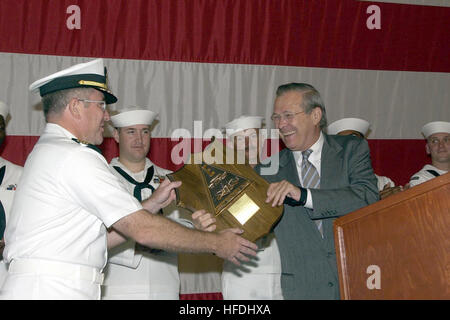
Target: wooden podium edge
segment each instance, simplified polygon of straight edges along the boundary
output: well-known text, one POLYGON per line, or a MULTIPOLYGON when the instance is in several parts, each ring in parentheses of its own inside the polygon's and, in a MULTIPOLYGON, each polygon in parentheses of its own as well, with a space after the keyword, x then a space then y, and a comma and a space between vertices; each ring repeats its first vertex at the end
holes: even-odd
POLYGON ((346 255, 345 248, 345 243, 344 239, 343 228, 338 225, 335 230, 335 243, 338 244, 337 247, 338 249, 336 253, 337 255, 337 261, 338 275, 345 275, 345 277, 339 277, 340 287, 340 293, 341 299, 345 300, 349 300, 350 298, 349 285, 347 275, 346 255))
POLYGON ((376 214, 377 211, 381 209, 386 209, 396 205, 403 201, 408 200, 426 192, 439 188, 450 183, 450 172, 432 179, 419 185, 412 187, 409 189, 390 196, 384 199, 347 214, 336 219, 333 224, 334 236, 336 251, 336 260, 338 271, 338 275, 340 286, 340 294, 342 300, 350 300, 351 296, 349 286, 349 281, 347 271, 347 260, 345 246, 345 239, 343 226, 354 221, 371 214, 376 214))
POLYGON ((359 219, 367 215, 372 214, 377 211, 384 208, 385 209, 396 205, 403 201, 408 200, 414 198, 418 195, 441 187, 446 184, 450 183, 450 172, 440 176, 432 179, 419 185, 412 187, 407 190, 399 192, 384 199, 371 204, 349 213, 336 219, 334 222, 334 227, 343 225, 359 219))

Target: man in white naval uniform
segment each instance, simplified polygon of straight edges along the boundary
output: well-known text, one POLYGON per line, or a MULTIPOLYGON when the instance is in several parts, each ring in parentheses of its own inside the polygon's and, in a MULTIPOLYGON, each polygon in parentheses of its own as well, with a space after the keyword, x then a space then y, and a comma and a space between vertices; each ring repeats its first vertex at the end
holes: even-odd
MULTIPOLYGON (((23 167, 14 164, 0 156, 0 288, 7 274, 7 265, 4 263, 2 255, 4 246, 4 241, 3 236, 6 225, 16 189, 23 170, 23 167)), ((2 146, 6 136, 6 120, 9 113, 9 107, 4 102, 0 101, 0 147, 2 146)))
MULTIPOLYGON (((327 133, 331 135, 352 135, 364 139, 366 138, 370 125, 368 121, 362 119, 356 118, 344 118, 331 123, 327 128, 327 133)), ((380 193, 381 199, 383 194, 382 190, 386 191, 390 189, 393 191, 396 184, 389 178, 385 176, 380 176, 376 174, 377 182, 377 186, 380 193)), ((394 192, 389 193, 385 192, 384 194, 393 194, 394 192)))
MULTIPOLYGON (((122 299, 179 300, 180 284, 177 256, 175 253, 146 248, 130 239, 123 244, 114 248, 109 251, 109 259, 105 272, 105 279, 102 294, 102 299, 122 299)), ((172 172, 154 165, 147 157, 150 148, 151 126, 157 114, 149 110, 141 109, 129 109, 111 117, 111 121, 114 127, 114 139, 119 145, 119 156, 111 160, 110 165, 115 175, 125 184, 128 191, 140 201, 149 198, 154 190, 160 185, 159 178, 172 172)), ((193 224, 187 219, 180 219, 180 211, 173 203, 163 209, 164 215, 191 228, 193 224)), ((190 218, 189 213, 185 218, 190 218)))
POLYGON ((126 190, 124 185, 112 172, 104 157, 94 149, 103 141, 104 123, 110 119, 105 104, 115 103, 117 99, 108 89, 103 59, 98 59, 70 67, 37 81, 30 86, 30 90, 38 90, 42 98, 44 114, 47 124, 42 135, 27 159, 16 194, 10 220, 6 226, 4 258, 9 265, 7 277, 0 291, 0 299, 100 299, 103 276, 102 271, 107 261, 107 249, 123 243, 130 237, 146 247, 176 251, 209 252, 237 263, 248 260, 247 255, 255 255, 257 246, 237 235, 243 230, 231 229, 221 233, 204 232, 187 228, 155 213, 176 199, 174 188, 181 186, 180 182, 163 181, 148 200, 141 203, 126 190))
POLYGON ((426 139, 426 151, 431 157, 432 163, 426 165, 418 172, 413 175, 410 179, 409 185, 412 187, 449 172, 450 166, 450 122, 438 121, 434 122, 430 122, 423 126, 422 133, 426 139))
MULTIPOLYGON (((240 266, 236 266, 224 261, 222 274, 221 278, 222 282, 222 293, 224 300, 283 300, 280 278, 281 272, 281 261, 277 242, 274 233, 270 232, 269 234, 263 237, 256 242, 259 248, 256 258, 240 266)), ((231 121, 224 126, 226 133, 228 147, 235 149, 235 152, 241 152, 245 153, 245 160, 253 169, 260 159, 259 159, 262 141, 260 141, 260 131, 263 118, 258 116, 245 116, 245 115, 231 121)), ((205 213, 203 216, 197 216, 193 223, 204 230, 213 230, 215 227, 215 219, 205 213)))

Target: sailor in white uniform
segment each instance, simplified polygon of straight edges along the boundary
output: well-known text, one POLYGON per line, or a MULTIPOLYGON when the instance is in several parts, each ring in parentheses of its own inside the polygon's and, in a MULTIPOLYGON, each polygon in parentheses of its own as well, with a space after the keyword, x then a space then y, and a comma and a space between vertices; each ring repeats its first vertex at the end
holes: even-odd
MULTIPOLYGON (((3 251, 4 243, 3 235, 11 208, 16 188, 23 170, 23 167, 16 165, 0 156, 0 288, 7 274, 7 265, 4 263, 2 255, 3 251)), ((4 102, 0 101, 0 146, 2 145, 6 135, 6 120, 9 113, 9 107, 4 102)))
MULTIPOLYGON (((270 233, 256 241, 259 248, 256 258, 238 267, 225 261, 223 265, 222 278, 222 293, 224 300, 282 300, 283 298, 281 287, 281 263, 279 251, 276 239, 274 233, 270 233)), ((246 116, 244 115, 226 124, 224 128, 228 137, 227 142, 229 148, 235 148, 236 152, 244 152, 246 161, 250 166, 255 167, 258 162, 259 150, 260 150, 259 131, 262 127, 262 122, 263 118, 258 116, 246 116)), ((203 229, 210 228, 215 221, 211 219, 207 220, 206 217, 201 217, 202 221, 198 220, 193 222, 197 225, 202 225, 203 229)))
MULTIPOLYGON (((131 239, 123 244, 109 251, 109 259, 105 272, 105 279, 102 291, 102 299, 179 300, 180 282, 178 267, 177 254, 143 247, 131 239)), ((128 191, 140 201, 147 199, 160 184, 159 179, 172 171, 158 167, 147 158, 150 147, 151 126, 157 114, 152 111, 141 108, 128 108, 110 118, 114 129, 114 139, 119 145, 119 156, 111 160, 110 165, 115 175, 125 184, 128 191)), ((184 210, 177 208, 173 203, 162 210, 164 215, 189 227, 193 227, 188 213, 184 210), (185 219, 180 218, 180 212, 185 215, 185 219)))
POLYGON ((432 163, 426 165, 418 172, 413 175, 410 179, 409 185, 412 187, 449 172, 450 166, 450 122, 438 121, 434 121, 423 126, 422 133, 427 141, 426 146, 426 151, 431 157, 432 163))
MULTIPOLYGON (((331 135, 354 135, 361 138, 365 139, 371 124, 367 121, 362 119, 356 118, 344 118, 331 123, 327 128, 327 133, 331 135)), ((377 184, 379 191, 386 190, 384 189, 395 187, 395 183, 389 178, 385 176, 380 176, 376 174, 375 175, 377 179, 377 184)))
MULTIPOLYGON (((23 171, 23 167, 17 165, 7 160, 0 156, 0 186, 6 189, 13 190, 17 189, 17 184, 23 171)), ((9 113, 9 107, 4 102, 0 101, 0 146, 2 145, 6 137, 6 126, 7 122, 6 120, 9 113)))
POLYGON ((141 203, 126 190, 124 184, 116 177, 96 146, 103 142, 103 125, 110 119, 105 104, 115 103, 117 99, 108 89, 103 59, 98 59, 73 66, 39 80, 30 86, 30 90, 39 90, 47 123, 44 132, 27 158, 5 233, 4 259, 9 265, 8 274, 0 291, 0 299, 100 299, 103 270, 107 261, 107 247, 111 248, 124 242, 129 237, 147 247, 175 251, 210 252, 235 262, 248 260, 247 255, 254 255, 257 246, 235 234, 240 230, 232 229, 220 234, 188 229, 156 213, 175 199, 175 189, 182 183, 164 181, 148 200, 141 203))

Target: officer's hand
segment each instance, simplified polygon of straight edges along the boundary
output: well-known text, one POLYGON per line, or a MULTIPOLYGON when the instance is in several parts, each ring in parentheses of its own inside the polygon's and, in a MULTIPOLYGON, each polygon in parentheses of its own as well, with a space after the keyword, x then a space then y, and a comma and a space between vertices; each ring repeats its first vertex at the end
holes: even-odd
POLYGON ((283 203, 287 195, 288 196, 296 201, 300 200, 301 193, 300 189, 296 186, 292 185, 291 183, 286 180, 282 180, 282 181, 270 184, 267 193, 267 197, 265 202, 268 203, 272 202, 272 207, 283 205, 283 203))
POLYGON ((166 207, 169 204, 176 199, 175 188, 179 187, 183 182, 179 181, 170 182, 169 179, 165 179, 147 200, 143 201, 142 204, 145 209, 153 213, 157 212, 162 208, 166 207))
POLYGON ((243 230, 236 228, 226 229, 220 232, 219 231, 220 243, 216 251, 216 255, 224 259, 228 260, 236 265, 240 265, 240 261, 247 261, 251 260, 246 256, 256 256, 257 245, 245 239, 238 235, 243 233, 243 230))
POLYGON ((192 214, 192 220, 194 225, 196 229, 210 232, 215 230, 217 226, 215 225, 216 220, 212 214, 208 213, 204 210, 198 210, 192 214))

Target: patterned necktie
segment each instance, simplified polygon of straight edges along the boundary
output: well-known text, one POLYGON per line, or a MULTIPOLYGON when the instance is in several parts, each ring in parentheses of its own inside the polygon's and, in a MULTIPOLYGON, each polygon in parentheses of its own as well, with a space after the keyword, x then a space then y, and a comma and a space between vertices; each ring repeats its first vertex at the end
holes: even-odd
POLYGON ((154 174, 154 168, 152 165, 147 171, 146 176, 143 182, 138 182, 135 180, 129 175, 121 168, 118 166, 113 166, 114 169, 126 179, 130 183, 135 185, 134 191, 133 193, 134 197, 138 199, 141 203, 142 201, 141 190, 147 188, 151 189, 153 193, 156 189, 151 185, 149 184, 154 174))
MULTIPOLYGON (((313 151, 310 149, 302 152, 302 162, 301 169, 302 183, 304 188, 315 188, 315 189, 320 187, 320 177, 316 169, 313 164, 309 161, 309 157, 313 151)), ((322 220, 314 220, 321 235, 323 239, 323 231, 322 220)))

